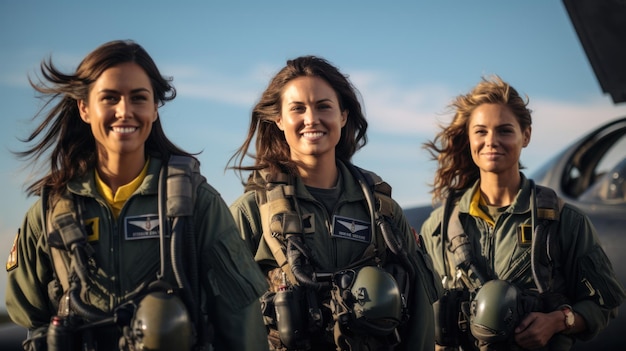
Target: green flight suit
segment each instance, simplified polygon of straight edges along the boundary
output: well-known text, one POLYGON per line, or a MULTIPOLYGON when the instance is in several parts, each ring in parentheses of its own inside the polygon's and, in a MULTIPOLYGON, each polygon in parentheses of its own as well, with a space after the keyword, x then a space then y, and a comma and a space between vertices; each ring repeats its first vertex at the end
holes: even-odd
MULTIPOLYGON (((610 318, 614 317, 618 307, 624 299, 624 291, 617 279, 611 264, 601 246, 593 225, 581 211, 566 203, 562 208, 557 232, 561 261, 556 263, 563 277, 564 285, 555 288, 556 292, 564 294, 576 312, 584 317, 588 330, 574 336, 582 340, 588 340, 596 336, 607 324, 610 318)), ((479 188, 479 180, 458 200, 459 218, 465 232, 469 237, 478 269, 488 275, 489 279, 496 279, 508 280, 522 289, 536 289, 531 268, 531 242, 523 243, 517 235, 521 225, 531 226, 530 196, 531 192, 530 181, 522 174, 522 186, 512 204, 500 214, 493 227, 483 219, 469 214, 473 195, 479 188)), ((454 277, 454 269, 449 262, 444 263, 449 271, 444 273, 444 264, 441 243, 441 223, 443 215, 443 207, 436 208, 424 223, 421 229, 426 248, 433 260, 435 269, 441 277, 454 277)), ((550 341, 550 350, 570 350, 574 337, 558 334, 550 341)))
MULTIPOLYGON (((265 279, 240 237, 227 206, 217 191, 204 180, 197 189, 193 217, 199 265, 198 269, 203 298, 202 308, 208 315, 215 332, 214 345, 216 350, 266 350, 266 334, 259 308, 259 298, 268 287, 265 279)), ((71 192, 84 200, 85 210, 83 217, 88 224, 92 223, 93 232, 89 236, 89 242, 94 250, 94 266, 90 268, 88 300, 93 307, 108 313, 127 301, 130 294, 142 284, 154 281, 160 269, 160 250, 157 223, 158 203, 157 199, 158 179, 162 161, 152 158, 144 181, 125 203, 117 221, 106 202, 96 190, 94 174, 71 182, 67 187, 71 192)), ((48 324, 51 317, 57 313, 48 294, 48 286, 54 278, 47 238, 42 229, 42 206, 39 198, 26 215, 16 241, 17 255, 16 265, 9 270, 5 305, 14 322, 31 330, 48 324)), ((99 350, 117 350, 119 334, 117 329, 97 332, 99 350)), ((171 273, 166 275, 171 284, 176 285, 171 273)), ((69 262, 70 256, 64 251, 64 261, 69 262)))
MULTIPOLYGON (((345 165, 338 163, 338 167, 343 183, 342 191, 331 217, 323 205, 310 194, 300 178, 296 178, 295 183, 296 195, 303 217, 310 216, 305 229, 305 241, 323 272, 336 272, 359 260, 370 243, 347 239, 334 235, 338 226, 333 224, 337 217, 352 219, 369 228, 370 219, 367 203, 361 187, 345 165)), ((419 351, 432 350, 434 346, 434 318, 431 304, 437 300, 441 287, 432 268, 432 262, 418 244, 400 206, 394 200, 393 216, 395 223, 404 240, 404 244, 409 253, 416 255, 419 266, 415 267, 417 272, 409 302, 411 307, 410 319, 404 333, 400 335, 402 341, 398 349, 419 351)), ((254 190, 244 194, 233 203, 230 208, 243 238, 247 243, 256 260, 265 272, 278 266, 262 233, 262 224, 254 190)))

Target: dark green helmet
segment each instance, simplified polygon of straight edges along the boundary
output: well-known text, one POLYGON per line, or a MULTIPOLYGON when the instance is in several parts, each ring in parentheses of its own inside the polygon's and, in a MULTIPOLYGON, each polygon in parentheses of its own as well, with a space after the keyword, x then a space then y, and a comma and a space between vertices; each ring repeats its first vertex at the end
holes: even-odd
POLYGON ((520 294, 520 290, 514 285, 507 281, 501 280, 491 280, 484 284, 480 289, 471 303, 470 328, 472 335, 477 339, 481 341, 493 343, 507 340, 512 334, 514 329, 520 321, 520 315, 518 301, 520 294))
POLYGON ((357 326, 369 332, 381 335, 389 334, 395 329, 401 320, 402 306, 402 299, 398 285, 392 275, 380 268, 371 266, 366 266, 359 270, 350 289, 354 298, 353 313, 355 320, 357 326))
POLYGON ((192 342, 192 328, 190 319, 186 308, 184 304, 176 295, 161 291, 148 293, 140 302, 134 315, 131 325, 135 350, 149 350, 154 351, 177 350, 185 351, 191 350, 192 342))

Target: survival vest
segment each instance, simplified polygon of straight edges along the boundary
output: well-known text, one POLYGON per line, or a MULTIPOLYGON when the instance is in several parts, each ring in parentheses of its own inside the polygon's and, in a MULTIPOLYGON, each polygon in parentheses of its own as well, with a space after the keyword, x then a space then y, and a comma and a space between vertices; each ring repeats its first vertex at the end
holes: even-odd
MULTIPOLYGON (((331 325, 335 345, 343 350, 361 349, 361 338, 366 337, 371 345, 390 347, 400 342, 393 323, 384 336, 367 334, 355 335, 352 323, 354 318, 349 316, 352 312, 354 303, 347 291, 342 290, 334 280, 342 273, 314 272, 310 273, 314 265, 304 242, 303 218, 299 209, 293 177, 286 174, 271 175, 264 170, 253 172, 247 185, 253 184, 260 213, 264 238, 282 272, 282 282, 292 288, 285 291, 268 292, 262 299, 268 307, 263 311, 269 332, 268 338, 277 350, 296 349, 309 347, 307 325, 314 325, 314 329, 325 333, 331 325), (288 311, 272 313, 273 306, 278 310, 283 307, 285 294, 302 294, 307 302, 303 309, 301 305, 292 306, 296 310, 302 309, 304 313, 292 312, 300 318, 291 318, 289 328, 282 328, 281 321, 287 318, 288 311), (321 291, 328 291, 330 300, 332 319, 324 319, 317 293, 321 291), (306 315, 310 322, 302 321, 301 317, 306 315), (296 329, 298 333, 287 333, 296 329)), ((376 174, 346 163, 348 169, 361 186, 369 208, 372 233, 369 244, 361 258, 340 270, 343 272, 374 264, 380 266, 390 274, 398 287, 401 310, 399 324, 409 319, 408 308, 411 286, 416 278, 414 257, 409 254, 403 239, 392 228, 394 203, 391 197, 391 187, 376 174)), ((276 279, 271 272, 270 281, 276 279)))
MULTIPOLYGON (((532 233, 521 233, 531 237, 532 242, 531 251, 531 268, 534 281, 539 293, 552 292, 554 287, 562 284, 563 277, 556 272, 555 265, 560 259, 560 248, 557 242, 557 232, 560 213, 564 203, 552 189, 534 184, 533 180, 529 180, 531 184, 531 196, 530 203, 532 215, 532 233)), ((442 252, 445 266, 446 262, 452 267, 462 271, 465 275, 464 283, 469 289, 477 290, 489 279, 485 272, 481 272, 475 265, 475 259, 468 236, 464 232, 458 216, 459 212, 455 199, 456 195, 452 194, 444 203, 444 213, 442 223, 442 252)))
MULTIPOLYGON (((263 236, 271 250, 278 265, 283 271, 291 284, 295 285, 299 284, 288 262, 285 252, 284 237, 303 233, 302 218, 298 212, 297 203, 295 199, 295 187, 292 177, 285 173, 280 173, 272 177, 268 172, 262 170, 254 172, 251 176, 251 181, 260 184, 265 184, 265 191, 259 190, 255 191, 256 201, 259 207, 262 224, 263 236)), ((369 205, 372 230, 379 234, 377 229, 385 218, 392 218, 393 204, 391 197, 391 186, 375 173, 357 167, 350 164, 346 164, 353 174, 360 182, 369 205)), ((372 235, 370 245, 364 254, 364 258, 371 257, 376 253, 384 255, 385 251, 385 232, 380 235, 372 235)), ((396 246, 403 245, 398 241, 390 248, 393 252, 402 250, 396 246)), ((395 242, 400 240, 394 237, 395 242)))
MULTIPOLYGON (((173 272, 176 282, 177 288, 194 324, 198 330, 207 330, 204 319, 199 312, 200 295, 197 251, 193 231, 193 212, 197 187, 206 179, 199 172, 199 164, 195 158, 186 156, 172 155, 166 167, 162 167, 159 177, 159 206, 161 266, 156 278, 162 278, 166 271, 173 272)), ((73 312, 88 322, 96 322, 116 318, 95 308, 84 302, 87 289, 88 275, 88 260, 93 256, 93 249, 87 241, 86 227, 82 217, 84 205, 81 198, 73 195, 67 190, 55 197, 49 197, 44 189, 42 193, 42 226, 46 230, 53 269, 54 279, 48 288, 50 296, 59 298, 58 315, 66 316, 73 312), (64 260, 63 251, 70 252, 70 263, 64 260), (68 297, 60 299, 61 295, 68 297)), ((143 285, 135 290, 134 295, 138 298, 142 297, 148 287, 143 285)), ((200 331, 197 341, 202 342, 206 336, 200 331)))

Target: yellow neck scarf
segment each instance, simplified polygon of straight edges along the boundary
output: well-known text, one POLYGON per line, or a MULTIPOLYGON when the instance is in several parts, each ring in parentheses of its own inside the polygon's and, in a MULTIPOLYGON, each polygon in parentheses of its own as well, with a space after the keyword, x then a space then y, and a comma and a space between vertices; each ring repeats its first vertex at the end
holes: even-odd
POLYGON ((469 214, 473 216, 473 217, 477 217, 481 218, 487 222, 493 227, 495 223, 493 219, 489 214, 484 212, 480 206, 487 206, 485 201, 481 195, 480 188, 477 188, 475 193, 473 195, 470 205, 469 214))
POLYGON ((136 191, 143 181, 147 174, 149 159, 148 159, 139 175, 129 183, 119 187, 116 193, 114 194, 108 185, 103 182, 97 171, 95 172, 96 186, 98 191, 108 204, 112 211, 116 219, 118 218, 123 206, 130 196, 136 191))

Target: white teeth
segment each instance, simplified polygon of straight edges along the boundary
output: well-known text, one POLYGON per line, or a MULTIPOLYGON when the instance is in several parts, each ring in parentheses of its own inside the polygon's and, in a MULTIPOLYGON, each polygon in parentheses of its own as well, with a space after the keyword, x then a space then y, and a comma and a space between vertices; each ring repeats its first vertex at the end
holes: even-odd
POLYGON ((321 137, 325 134, 321 132, 306 132, 308 133, 303 133, 303 136, 309 138, 321 137))
POLYGON ((137 128, 135 127, 112 127, 112 130, 117 133, 130 133, 134 132, 137 128))

